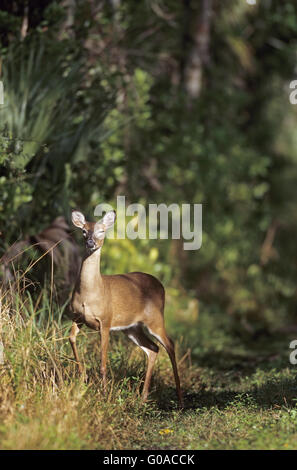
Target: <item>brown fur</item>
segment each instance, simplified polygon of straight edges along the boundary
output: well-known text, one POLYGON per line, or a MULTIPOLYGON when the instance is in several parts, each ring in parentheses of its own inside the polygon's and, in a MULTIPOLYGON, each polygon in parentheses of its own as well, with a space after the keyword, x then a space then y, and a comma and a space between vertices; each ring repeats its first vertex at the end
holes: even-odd
MULTIPOLYGON (((147 327, 150 333, 158 339, 168 352, 173 368, 179 402, 182 404, 182 399, 174 351, 174 346, 172 341, 166 334, 164 323, 164 315, 165 293, 163 285, 152 275, 136 272, 106 276, 100 274, 100 262, 101 250, 104 240, 104 233, 100 239, 95 236, 96 228, 105 232, 106 228, 105 223, 94 223, 73 219, 74 223, 85 231, 86 229, 85 239, 94 242, 94 250, 84 258, 71 300, 69 313, 74 323, 71 331, 70 340, 80 371, 82 370, 78 357, 76 346, 76 336, 83 324, 101 333, 101 372, 103 376, 104 387, 106 387, 106 368, 109 333, 111 329, 121 329, 146 352, 148 359, 148 367, 143 392, 143 400, 147 398, 153 367, 158 351, 158 346, 143 332, 143 326, 147 327)), ((97 232, 101 236, 101 232, 97 232)))

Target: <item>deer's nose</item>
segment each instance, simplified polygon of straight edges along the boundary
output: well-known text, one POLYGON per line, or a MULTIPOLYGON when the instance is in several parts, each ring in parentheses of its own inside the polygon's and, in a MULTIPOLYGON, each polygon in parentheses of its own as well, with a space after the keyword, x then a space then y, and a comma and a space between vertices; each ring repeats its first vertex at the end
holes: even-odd
POLYGON ((94 241, 92 239, 88 239, 86 243, 87 247, 89 248, 93 248, 95 245, 94 241))

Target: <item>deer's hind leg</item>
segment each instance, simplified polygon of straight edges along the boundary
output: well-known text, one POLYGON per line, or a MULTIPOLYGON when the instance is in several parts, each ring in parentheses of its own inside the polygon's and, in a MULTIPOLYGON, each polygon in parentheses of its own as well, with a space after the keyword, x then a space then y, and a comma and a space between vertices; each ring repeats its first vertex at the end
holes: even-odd
POLYGON ((144 402, 146 401, 148 396, 150 385, 153 369, 157 356, 159 349, 159 347, 145 334, 141 325, 137 323, 137 325, 130 327, 123 332, 147 354, 148 360, 147 369, 142 394, 142 398, 144 402))
POLYGON ((176 388, 177 395, 180 407, 183 407, 183 399, 180 385, 180 381, 178 371, 176 360, 174 343, 171 338, 167 335, 164 324, 164 318, 161 312, 154 318, 158 318, 158 321, 151 322, 151 323, 146 325, 150 333, 163 345, 167 352, 169 356, 171 362, 175 380, 176 388))

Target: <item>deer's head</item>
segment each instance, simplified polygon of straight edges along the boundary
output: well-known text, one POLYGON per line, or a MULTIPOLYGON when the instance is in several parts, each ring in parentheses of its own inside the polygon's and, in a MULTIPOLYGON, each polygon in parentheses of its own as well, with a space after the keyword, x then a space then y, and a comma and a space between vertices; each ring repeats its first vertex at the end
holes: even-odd
POLYGON ((82 229, 86 244, 86 248, 88 253, 92 253, 103 245, 106 232, 107 229, 111 227, 114 223, 116 218, 116 211, 111 211, 107 212, 101 220, 97 222, 87 222, 84 216, 81 212, 77 211, 72 211, 72 221, 75 226, 82 229))

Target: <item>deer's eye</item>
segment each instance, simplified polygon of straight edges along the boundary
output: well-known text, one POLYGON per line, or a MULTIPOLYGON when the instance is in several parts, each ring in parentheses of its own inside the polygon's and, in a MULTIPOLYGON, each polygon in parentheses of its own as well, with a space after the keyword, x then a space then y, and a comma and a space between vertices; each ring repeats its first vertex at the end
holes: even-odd
POLYGON ((104 229, 101 229, 97 228, 94 234, 96 238, 102 239, 103 235, 104 237, 104 231, 105 233, 104 229))
POLYGON ((85 238, 87 234, 87 230, 83 229, 83 235, 85 238))

